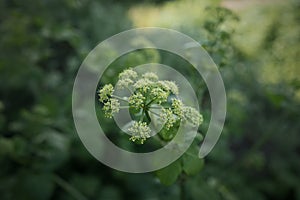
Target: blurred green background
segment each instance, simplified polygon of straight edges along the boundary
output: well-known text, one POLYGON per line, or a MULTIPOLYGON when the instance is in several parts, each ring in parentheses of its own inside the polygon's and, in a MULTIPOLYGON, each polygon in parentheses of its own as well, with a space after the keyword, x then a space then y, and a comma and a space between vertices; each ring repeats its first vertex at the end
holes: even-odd
MULTIPOLYGON (((50 199, 67 200, 101 200, 141 199, 146 200, 167 199, 240 200, 280 200, 285 199, 300 200, 300 77, 300 0, 279 1, 267 0, 262 1, 230 0, 221 1, 197 0, 114 0, 110 1, 76 0, 0 0, 0 7, 0 196, 0 200, 46 200, 50 199), (205 160, 205 164, 201 172, 194 176, 186 176, 183 182, 177 182, 169 186, 162 185, 153 173, 141 174, 129 174, 113 170, 100 163, 89 154, 80 141, 74 128, 71 110, 71 98, 73 82, 80 64, 91 49, 108 37, 132 27, 156 26, 170 28, 180 31, 198 40, 214 59, 222 74, 227 91, 228 107, 226 123, 220 139, 214 149, 205 160), (186 190, 183 196, 182 187, 186 190)), ((193 69, 185 63, 163 52, 155 51, 146 51, 126 56, 114 64, 113 69, 100 84, 106 83, 124 68, 155 60, 179 69, 191 81, 201 100, 201 109, 206 120, 210 115, 209 98, 205 85, 198 82, 198 77, 194 77, 193 69)), ((206 121, 200 130, 204 135, 208 125, 206 121)), ((109 132, 116 134, 117 130, 109 128, 109 132)))

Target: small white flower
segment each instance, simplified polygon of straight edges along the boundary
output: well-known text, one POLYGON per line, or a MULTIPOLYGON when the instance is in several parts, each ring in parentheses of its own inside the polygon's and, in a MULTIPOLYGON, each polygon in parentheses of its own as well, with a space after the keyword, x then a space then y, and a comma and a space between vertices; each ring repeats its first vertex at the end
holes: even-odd
POLYGON ((105 103, 104 102, 103 110, 105 114, 105 117, 110 118, 112 118, 113 114, 119 112, 120 106, 120 104, 118 100, 113 98, 110 99, 110 100, 105 103))
POLYGON ((166 91, 168 91, 176 95, 180 94, 179 93, 179 90, 177 85, 172 81, 169 81, 165 80, 163 81, 159 81, 157 82, 157 86, 162 88, 166 91))
POLYGON ((179 90, 178 87, 175 82, 171 81, 164 81, 165 84, 168 88, 173 94, 178 95, 179 94, 179 90))
POLYGON ((176 116, 175 116, 170 108, 165 109, 163 108, 161 113, 160 116, 164 123, 166 124, 164 125, 168 131, 171 127, 173 127, 173 126, 177 119, 176 120, 176 116))
POLYGON ((128 70, 125 70, 119 74, 119 79, 136 79, 138 75, 136 71, 135 73, 135 71, 131 69, 126 69, 128 70))
POLYGON ((126 79, 121 79, 118 81, 116 86, 118 87, 116 88, 122 89, 127 88, 134 83, 134 81, 128 78, 124 78, 126 79))
POLYGON ((131 86, 135 81, 135 80, 138 76, 137 72, 136 72, 131 69, 126 69, 128 70, 125 70, 119 74, 119 80, 117 84, 117 87, 120 89, 129 88, 129 86, 131 86))
POLYGON ((181 118, 183 117, 183 104, 180 100, 173 98, 172 101, 172 109, 175 115, 176 115, 181 118))
POLYGON ((170 94, 159 87, 157 87, 153 88, 150 92, 150 94, 149 94, 151 99, 155 99, 155 103, 156 101, 159 105, 160 104, 167 101, 169 95, 170 94))
POLYGON ((103 103, 108 100, 114 91, 114 89, 112 85, 113 84, 107 84, 106 86, 105 84, 103 88, 99 90, 99 101, 103 103))
POLYGON ((145 99, 146 99, 142 94, 138 92, 139 93, 134 94, 129 97, 129 102, 130 106, 131 106, 137 109, 143 108, 145 99))
POLYGON ((138 121, 134 121, 133 125, 127 130, 131 133, 132 137, 130 137, 130 140, 134 142, 139 140, 142 145, 146 139, 149 138, 150 138, 151 129, 148 126, 146 122, 138 121))
POLYGON ((155 73, 151 72, 148 72, 144 74, 141 76, 145 79, 149 79, 148 80, 152 81, 156 82, 154 81, 158 81, 158 77, 155 73))
POLYGON ((203 122, 203 116, 195 109, 191 107, 185 106, 187 107, 183 107, 183 120, 186 121, 190 122, 193 125, 197 127, 198 126, 203 122))
POLYGON ((153 82, 148 79, 143 78, 141 79, 140 79, 133 85, 134 89, 138 89, 143 91, 144 92, 148 92, 151 88, 153 84, 153 82))

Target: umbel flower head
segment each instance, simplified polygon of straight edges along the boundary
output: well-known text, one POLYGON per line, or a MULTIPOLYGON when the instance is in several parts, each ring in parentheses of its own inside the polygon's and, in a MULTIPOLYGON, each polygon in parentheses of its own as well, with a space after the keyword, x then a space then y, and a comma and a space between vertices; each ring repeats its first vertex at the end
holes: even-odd
POLYGON ((128 70, 125 70, 119 74, 119 81, 117 85, 120 89, 127 88, 134 83, 136 78, 137 78, 138 75, 137 72, 134 71, 130 69, 126 69, 128 70))
POLYGON ((114 91, 114 89, 112 85, 113 84, 109 84, 105 85, 102 89, 99 90, 99 101, 103 103, 108 100, 109 100, 109 99, 114 91))
POLYGON ((115 113, 119 112, 120 106, 120 104, 118 100, 113 98, 110 99, 106 102, 104 103, 103 110, 105 113, 105 117, 110 118, 112 118, 114 113, 115 113))
MULTIPOLYGON (((99 101, 104 104, 102 109, 106 118, 112 118, 114 114, 119 112, 120 109, 128 109, 133 120, 132 126, 128 130, 131 134, 130 140, 142 144, 150 137, 151 130, 148 124, 153 120, 159 120, 163 127, 164 133, 162 138, 172 138, 179 122, 188 123, 192 126, 197 127, 203 122, 203 117, 196 109, 185 105, 183 103, 179 98, 179 89, 175 82, 167 80, 159 80, 157 74, 150 72, 139 74, 132 69, 127 69, 119 74, 119 79, 116 85, 117 88, 123 90, 129 90, 130 95, 126 97, 121 97, 113 94, 114 92, 114 87, 110 84, 104 85, 99 91, 99 101), (126 103, 126 106, 121 106, 119 100, 126 103), (165 137, 167 132, 170 132, 169 137, 165 137)), ((160 131, 157 135, 163 135, 160 131)))
POLYGON ((147 124, 146 122, 138 121, 134 121, 133 125, 127 130, 131 133, 132 137, 130 137, 130 140, 134 142, 139 140, 142 145, 146 139, 150 137, 151 130, 147 124))

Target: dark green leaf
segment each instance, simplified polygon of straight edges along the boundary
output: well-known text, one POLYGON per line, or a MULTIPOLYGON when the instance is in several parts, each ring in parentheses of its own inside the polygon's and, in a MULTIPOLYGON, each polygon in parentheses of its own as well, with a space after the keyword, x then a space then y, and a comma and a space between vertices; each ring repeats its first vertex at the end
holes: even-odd
POLYGON ((195 175, 200 172, 204 165, 204 161, 205 160, 201 159, 195 155, 185 153, 182 158, 183 164, 183 171, 188 175, 195 175))
POLYGON ((175 182, 180 174, 182 170, 181 165, 179 160, 177 160, 168 166, 164 168, 157 171, 156 174, 162 184, 166 185, 170 185, 174 183, 176 183, 175 182))

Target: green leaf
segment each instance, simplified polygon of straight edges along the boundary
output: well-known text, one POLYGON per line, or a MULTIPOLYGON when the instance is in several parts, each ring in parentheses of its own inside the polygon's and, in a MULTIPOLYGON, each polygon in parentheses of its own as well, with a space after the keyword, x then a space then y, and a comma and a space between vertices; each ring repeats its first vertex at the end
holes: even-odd
POLYGON ((173 127, 172 127, 169 129, 168 129, 164 126, 158 134, 160 135, 163 140, 168 141, 172 140, 175 136, 179 128, 180 124, 180 120, 178 120, 174 123, 173 127))
POLYGON ((200 172, 204 165, 204 160, 199 158, 197 155, 198 154, 194 154, 190 151, 189 151, 183 155, 182 160, 183 161, 182 166, 184 172, 188 175, 194 175, 200 172))
POLYGON ((164 168, 157 171, 156 174, 162 184, 166 185, 170 185, 174 183, 175 182, 182 171, 181 164, 180 165, 180 160, 177 160, 168 166, 164 168))

